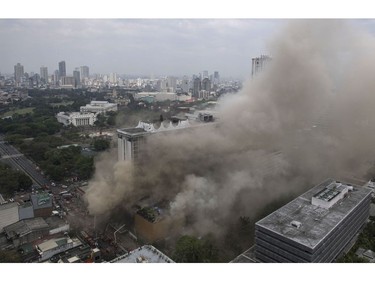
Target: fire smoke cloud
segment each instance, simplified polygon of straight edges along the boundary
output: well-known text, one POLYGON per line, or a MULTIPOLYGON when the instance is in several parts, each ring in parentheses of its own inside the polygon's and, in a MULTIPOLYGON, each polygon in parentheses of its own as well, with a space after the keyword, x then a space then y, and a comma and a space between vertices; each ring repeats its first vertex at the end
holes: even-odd
POLYGON ((102 156, 96 163, 96 173, 89 185, 87 197, 91 214, 104 214, 123 204, 132 204, 135 199, 148 194, 155 202, 167 198, 171 203, 170 213, 173 217, 189 218, 189 232, 200 235, 210 232, 223 233, 226 226, 241 215, 252 216, 267 204, 285 194, 291 193, 298 194, 327 177, 341 178, 354 175, 363 176, 369 162, 374 160, 373 146, 375 139, 375 80, 372 76, 375 65, 374 38, 353 27, 351 22, 339 20, 292 20, 279 35, 268 44, 272 60, 265 70, 254 79, 247 82, 241 92, 223 97, 217 108, 220 118, 219 124, 195 129, 181 130, 168 134, 156 134, 148 137, 146 153, 147 161, 136 167, 122 163, 117 163, 115 154, 102 156))

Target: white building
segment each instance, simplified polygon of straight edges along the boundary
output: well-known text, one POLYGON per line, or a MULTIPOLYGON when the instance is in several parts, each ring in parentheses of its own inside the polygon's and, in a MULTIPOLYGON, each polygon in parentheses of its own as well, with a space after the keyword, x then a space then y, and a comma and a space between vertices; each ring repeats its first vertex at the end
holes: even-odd
POLYGON ((141 92, 135 94, 134 97, 137 100, 147 97, 153 97, 155 101, 168 101, 166 100, 175 101, 184 101, 192 99, 190 95, 177 95, 176 93, 168 92, 141 92))
POLYGON ((59 253, 65 252, 67 250, 81 245, 82 244, 78 239, 74 240, 67 238, 63 237, 65 238, 59 238, 48 240, 36 246, 36 248, 40 256, 40 257, 39 261, 43 261, 46 260, 59 253))
POLYGON ((117 111, 118 109, 117 104, 113 103, 109 103, 108 101, 91 101, 91 103, 86 105, 87 106, 81 106, 80 108, 80 112, 83 113, 91 112, 92 113, 98 113, 102 114, 111 111, 117 111))
POLYGON ((97 119, 97 114, 95 113, 90 113, 70 112, 59 112, 56 116, 58 122, 64 124, 65 126, 72 125, 77 127, 80 126, 93 126, 95 122, 97 119))

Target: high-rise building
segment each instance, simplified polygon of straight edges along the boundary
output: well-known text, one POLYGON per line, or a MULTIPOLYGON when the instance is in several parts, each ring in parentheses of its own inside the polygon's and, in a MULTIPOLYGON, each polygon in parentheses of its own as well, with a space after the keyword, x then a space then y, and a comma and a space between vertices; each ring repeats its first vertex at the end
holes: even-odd
POLYGON ((185 77, 184 77, 181 83, 181 88, 183 93, 188 93, 189 91, 189 80, 185 77))
POLYGON ((77 69, 73 71, 74 82, 74 86, 77 87, 81 84, 80 71, 77 69))
POLYGON ((192 96, 196 98, 199 98, 199 93, 201 89, 201 79, 199 77, 195 77, 197 78, 194 78, 193 83, 193 91, 192 96))
POLYGON ((258 261, 265 262, 314 262, 333 262, 344 250, 366 221, 369 215, 372 189, 339 182, 332 179, 328 179, 259 221, 255 225, 255 256, 258 261))
POLYGON ((202 78, 202 80, 209 77, 208 72, 207 70, 204 70, 202 74, 201 80, 202 78))
POLYGON ((255 75, 262 71, 271 60, 271 57, 270 57, 266 55, 261 55, 260 57, 252 58, 252 77, 253 79, 255 75))
POLYGON ((82 66, 81 65, 80 70, 81 79, 84 80, 85 78, 89 78, 89 67, 87 66, 82 66))
POLYGON ((201 89, 209 92, 211 91, 211 80, 210 82, 209 78, 204 78, 201 83, 201 89))
POLYGON ((59 83, 59 79, 60 79, 59 75, 59 71, 57 70, 55 70, 53 76, 52 76, 54 84, 54 85, 58 85, 59 83))
POLYGON ((176 77, 168 76, 167 79, 167 91, 170 92, 175 92, 176 90, 177 85, 177 81, 176 77))
POLYGON ((113 84, 117 83, 117 73, 110 73, 109 78, 109 82, 113 84))
POLYGON ((66 76, 66 65, 65 61, 61 61, 61 63, 60 61, 58 65, 59 67, 59 78, 61 78, 65 76, 66 76))
POLYGON ((20 63, 16 63, 18 64, 14 66, 14 75, 16 83, 18 83, 22 82, 22 78, 24 74, 24 69, 23 65, 20 64, 20 63))
POLYGON ((213 84, 215 85, 219 84, 220 80, 219 72, 217 71, 214 72, 213 80, 213 84))
POLYGON ((48 83, 48 68, 44 66, 43 66, 41 67, 40 68, 40 76, 43 83, 48 83))

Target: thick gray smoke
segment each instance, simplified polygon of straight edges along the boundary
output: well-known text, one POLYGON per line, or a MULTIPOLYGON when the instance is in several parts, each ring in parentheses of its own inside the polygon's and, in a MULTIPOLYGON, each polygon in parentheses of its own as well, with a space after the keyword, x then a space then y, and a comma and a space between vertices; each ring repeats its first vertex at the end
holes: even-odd
POLYGON ((155 134, 147 140, 146 160, 138 167, 127 166, 123 163, 116 163, 116 155, 103 156, 96 164, 96 174, 90 184, 87 194, 91 214, 101 214, 109 212, 119 205, 132 205, 137 198, 147 195, 155 202, 165 199, 170 200, 170 212, 173 217, 189 220, 190 232, 200 235, 210 232, 219 234, 226 230, 225 226, 242 215, 253 217, 258 211, 271 202, 287 194, 298 194, 328 177, 341 178, 363 176, 370 162, 374 161, 375 127, 375 80, 372 73, 375 67, 374 38, 354 28, 351 23, 339 20, 293 20, 269 45, 272 61, 265 70, 254 79, 247 82, 240 93, 226 96, 220 100, 218 108, 220 119, 219 124, 197 129, 183 130, 169 134, 155 134))

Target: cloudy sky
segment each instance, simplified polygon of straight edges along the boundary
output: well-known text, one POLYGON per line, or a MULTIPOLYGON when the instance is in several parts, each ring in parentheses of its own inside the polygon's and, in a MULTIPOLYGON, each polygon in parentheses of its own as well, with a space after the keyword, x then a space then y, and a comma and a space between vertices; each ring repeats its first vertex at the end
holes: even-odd
MULTIPOLYGON (((185 14, 171 13, 170 10, 187 11, 183 7, 169 6, 168 13, 177 18, 145 19, 135 18, 129 17, 129 8, 106 5, 102 2, 96 8, 96 14, 85 14, 81 18, 71 11, 87 11, 88 6, 81 6, 77 9, 67 9, 68 13, 57 14, 58 19, 42 17, 54 15, 54 10, 53 5, 48 6, 49 10, 37 9, 32 0, 34 13, 27 13, 28 5, 32 2, 28 1, 21 5, 26 13, 14 14, 13 11, 21 11, 17 7, 19 2, 0 13, 0 73, 13 73, 15 64, 19 62, 23 65, 26 72, 39 72, 40 66, 48 66, 49 75, 58 68, 58 62, 65 59, 68 74, 72 73, 75 67, 86 65, 90 67, 90 73, 111 73, 145 75, 187 75, 198 74, 204 70, 211 72, 218 71, 222 77, 230 77, 247 78, 251 72, 251 58, 268 53, 267 43, 287 24, 287 19, 250 19, 254 13, 249 12, 247 19, 240 12, 240 16, 231 18, 221 17, 214 13, 212 18, 200 19, 184 17, 185 14), (128 11, 120 16, 115 12, 116 19, 108 17, 105 11, 108 6, 113 7, 112 11, 128 11), (72 15, 75 19, 66 19, 66 15, 72 15), (45 11, 40 16, 40 11, 45 11)), ((359 23, 369 30, 373 29, 373 21, 363 21, 359 23)), ((153 6, 147 6, 146 18, 153 10, 153 6)), ((224 9, 224 16, 233 14, 224 9)), ((76 5, 69 0, 65 6, 76 5)), ((158 4, 158 11, 162 10, 162 2, 158 4)), ((201 16, 200 9, 196 9, 196 15, 201 16)), ((244 10, 239 6, 237 13, 244 10)), ((148 4, 155 5, 154 2, 148 4)))
POLYGON ((12 72, 15 64, 19 62, 23 65, 26 72, 38 72, 41 65, 47 66, 50 73, 56 69, 59 61, 66 60, 67 73, 72 73, 75 67, 88 64, 91 73, 105 73, 116 72, 122 74, 188 75, 195 74, 207 70, 211 73, 217 70, 223 76, 243 77, 249 74, 251 70, 251 58, 258 55, 267 53, 266 41, 285 24, 285 20, 211 19, 26 19, 0 19, 0 35, 2 43, 0 47, 0 71, 4 73, 12 72))

